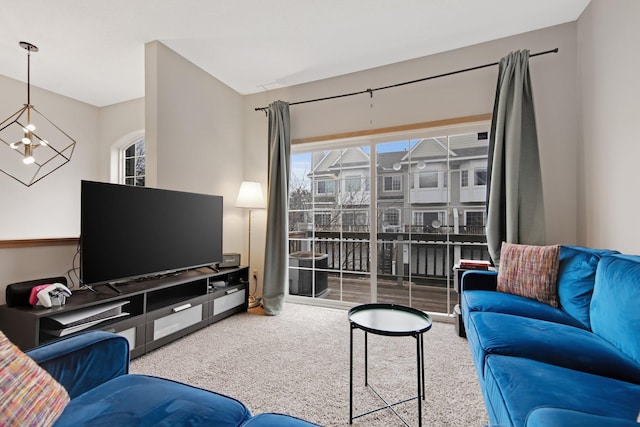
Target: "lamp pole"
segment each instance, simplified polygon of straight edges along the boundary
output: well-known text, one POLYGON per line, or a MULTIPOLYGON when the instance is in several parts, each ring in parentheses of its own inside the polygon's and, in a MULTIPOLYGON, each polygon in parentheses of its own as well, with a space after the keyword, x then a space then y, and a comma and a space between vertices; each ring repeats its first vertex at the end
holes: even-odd
MULTIPOLYGON (((244 181, 241 185, 236 203, 236 207, 248 209, 249 219, 248 246, 248 253, 249 279, 250 284, 254 277, 251 265, 251 244, 252 222, 252 210, 256 208, 264 208, 265 205, 260 183, 256 182, 250 182, 244 181)), ((254 295, 250 295, 250 300, 249 307, 256 307, 258 304, 254 295)), ((256 291, 257 289, 257 277, 255 277, 256 283, 256 291)))
MULTIPOLYGON (((248 237, 248 265, 251 271, 251 269, 251 232, 252 228, 251 224, 252 220, 252 210, 250 207, 248 210, 249 219, 248 222, 249 222, 248 237)), ((250 281, 252 276, 253 275, 250 270, 250 281)))

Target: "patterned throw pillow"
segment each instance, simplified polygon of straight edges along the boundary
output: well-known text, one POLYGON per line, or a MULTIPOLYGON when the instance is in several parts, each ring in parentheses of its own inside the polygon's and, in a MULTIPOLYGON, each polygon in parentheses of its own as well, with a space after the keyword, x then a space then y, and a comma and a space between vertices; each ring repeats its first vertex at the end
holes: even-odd
POLYGON ((0 330, 0 426, 51 426, 63 411, 70 399, 66 390, 35 362, 22 352, 4 336, 0 330))
POLYGON ((559 245, 547 246, 519 245, 503 242, 501 249, 500 263, 497 281, 497 290, 503 292, 514 294, 540 301, 554 307, 558 307, 557 279, 559 266, 559 245))

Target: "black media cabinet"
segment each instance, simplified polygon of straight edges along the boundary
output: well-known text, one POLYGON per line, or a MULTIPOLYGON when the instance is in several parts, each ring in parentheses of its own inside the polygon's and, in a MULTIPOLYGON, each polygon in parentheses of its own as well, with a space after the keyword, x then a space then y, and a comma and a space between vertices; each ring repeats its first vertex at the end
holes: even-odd
MULTIPOLYGON (((117 306, 128 315, 98 323, 83 330, 96 329, 117 333, 127 338, 130 344, 132 359, 233 314, 247 310, 249 289, 248 267, 222 269, 218 272, 205 268, 187 271, 161 278, 117 284, 118 293, 106 286, 96 286, 97 294, 87 289, 73 291, 64 306, 45 307, 14 307, 0 306, 0 328, 9 339, 24 351, 42 344, 59 339, 55 331, 55 323, 49 317, 59 315, 75 315, 90 310, 99 311, 106 307, 117 306)), ((58 328, 58 334, 64 336, 63 328, 58 328)))

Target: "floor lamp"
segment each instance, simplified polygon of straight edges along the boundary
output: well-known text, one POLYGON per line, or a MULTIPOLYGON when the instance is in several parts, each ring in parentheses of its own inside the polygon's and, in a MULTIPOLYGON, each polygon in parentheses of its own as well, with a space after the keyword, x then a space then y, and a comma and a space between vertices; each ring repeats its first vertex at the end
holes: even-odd
MULTIPOLYGON (((265 209, 265 203, 262 191, 261 184, 258 182, 243 181, 240 187, 235 207, 249 209, 248 264, 250 271, 251 269, 251 231, 252 209, 265 209)), ((249 307, 251 308, 260 305, 255 296, 255 292, 251 293, 249 289, 249 307)), ((249 279, 251 284, 251 278, 255 279, 256 283, 256 287, 255 289, 257 292, 257 278, 251 270, 249 279)))

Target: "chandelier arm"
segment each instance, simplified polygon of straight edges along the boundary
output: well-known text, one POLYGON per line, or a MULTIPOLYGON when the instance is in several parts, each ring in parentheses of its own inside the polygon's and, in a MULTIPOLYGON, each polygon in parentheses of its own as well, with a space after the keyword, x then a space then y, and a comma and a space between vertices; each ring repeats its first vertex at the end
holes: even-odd
POLYGON ((4 130, 7 127, 12 124, 16 117, 19 117, 24 111, 27 107, 26 103, 23 107, 16 111, 16 112, 0 123, 0 131, 4 130), (6 122, 7 124, 8 125, 4 126, 3 126, 6 122))
POLYGON ((75 145, 76 141, 57 125, 54 123, 38 110, 37 110, 35 106, 31 106, 31 108, 35 111, 41 116, 50 124, 63 134, 68 138, 69 138, 75 145))

